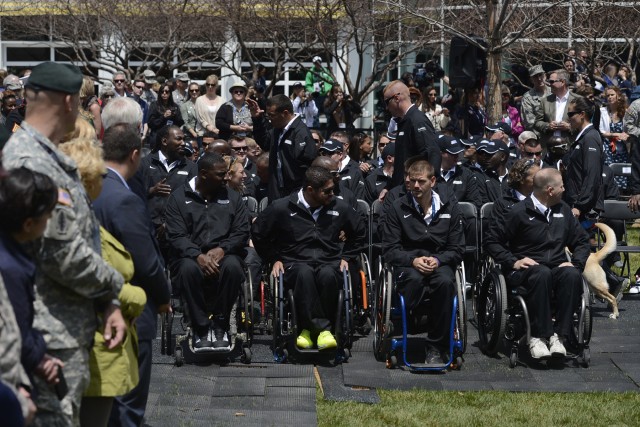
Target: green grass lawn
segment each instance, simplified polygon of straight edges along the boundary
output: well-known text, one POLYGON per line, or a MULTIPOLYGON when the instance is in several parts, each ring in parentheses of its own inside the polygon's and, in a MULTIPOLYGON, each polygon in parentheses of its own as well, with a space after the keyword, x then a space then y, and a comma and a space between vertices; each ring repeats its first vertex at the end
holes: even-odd
POLYGON ((317 410, 319 427, 347 426, 351 427, 362 426, 505 426, 523 425, 548 426, 636 426, 640 424, 640 393, 550 393, 474 392, 410 391, 398 391, 378 390, 382 402, 375 405, 357 403, 331 402, 323 400, 319 392, 317 410))
MULTIPOLYGON (((519 393, 494 391, 486 392, 450 392, 417 390, 411 391, 377 390, 382 402, 375 405, 350 402, 333 402, 324 400, 318 389, 317 408, 319 427, 347 426, 351 427, 364 426, 495 426, 534 425, 538 427, 549 426, 640 426, 640 393, 519 393)), ((628 245, 640 245, 640 228, 628 228, 628 245)), ((630 254, 632 277, 640 264, 640 254, 630 254)))

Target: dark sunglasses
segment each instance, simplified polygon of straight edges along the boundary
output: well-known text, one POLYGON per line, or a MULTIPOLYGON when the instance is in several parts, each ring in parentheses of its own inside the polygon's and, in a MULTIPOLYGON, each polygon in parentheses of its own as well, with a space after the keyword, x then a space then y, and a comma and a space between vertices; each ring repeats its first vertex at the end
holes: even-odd
POLYGON ((546 81, 550 84, 553 84, 558 82, 562 82, 564 80, 556 80, 550 79, 546 81))
POLYGON ((237 152, 247 152, 248 150, 248 146, 242 146, 240 147, 232 147, 233 150, 237 152))
POLYGON ((144 84, 143 86, 135 85, 136 88, 141 89, 145 89, 145 88, 144 84))
POLYGON ((170 91, 168 90, 162 90, 161 93, 170 93, 170 91))
POLYGON ((527 157, 539 157, 542 155, 542 151, 531 152, 523 151, 522 154, 522 156, 527 157))
POLYGON ((199 89, 192 89, 188 92, 194 93, 198 93, 199 91, 199 89))
POLYGON ((393 99, 397 96, 401 94, 402 93, 397 93, 388 98, 385 98, 384 101, 385 105, 387 105, 388 106, 392 99, 393 99))
POLYGON ((218 85, 216 84, 206 84, 206 87, 212 88, 210 87, 215 87, 218 85))
POLYGON ((243 96, 246 92, 242 90, 235 90, 231 92, 234 94, 243 94, 243 96))
POLYGON ((122 79, 118 79, 114 80, 114 83, 122 83, 126 80, 122 79))
POLYGON ((567 116, 571 118, 572 117, 583 112, 584 111, 570 111, 572 112, 567 112, 567 116))

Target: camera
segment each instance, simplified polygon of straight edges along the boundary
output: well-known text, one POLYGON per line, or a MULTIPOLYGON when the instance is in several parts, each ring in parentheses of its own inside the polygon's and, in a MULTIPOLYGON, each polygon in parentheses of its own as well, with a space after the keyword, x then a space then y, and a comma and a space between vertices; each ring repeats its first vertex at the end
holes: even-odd
POLYGON ((413 76, 414 82, 417 87, 421 89, 433 84, 436 79, 440 79, 445 76, 445 72, 439 64, 437 60, 430 60, 425 63, 420 67, 415 67, 413 72, 413 76))

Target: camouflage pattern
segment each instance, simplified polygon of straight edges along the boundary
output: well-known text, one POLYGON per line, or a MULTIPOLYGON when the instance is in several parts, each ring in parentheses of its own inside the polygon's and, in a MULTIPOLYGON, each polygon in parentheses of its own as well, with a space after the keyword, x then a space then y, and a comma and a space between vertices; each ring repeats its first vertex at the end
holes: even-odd
POLYGON ((540 109, 540 99, 551 94, 550 89, 545 87, 544 95, 540 96, 533 88, 523 95, 521 103, 521 119, 526 130, 533 131, 540 138, 539 132, 534 129, 535 120, 537 111, 540 109))
POLYGON ((34 402, 38 409, 33 425, 37 427, 59 427, 80 426, 80 407, 83 393, 89 383, 90 378, 89 369, 77 369, 78 365, 88 367, 89 359, 88 352, 83 348, 47 351, 50 355, 64 361, 65 365, 63 369, 64 375, 69 391, 63 399, 59 400, 53 387, 49 385, 40 377, 34 377, 34 382, 38 392, 34 402))
POLYGON ((16 390, 21 383, 30 387, 31 383, 23 367, 20 362, 21 354, 21 335, 12 306, 10 301, 1 274, 0 277, 0 380, 15 392, 21 404, 23 415, 25 418, 28 412, 27 400, 16 390))
POLYGON ((633 101, 628 108, 623 119, 624 127, 624 131, 629 134, 640 138, 640 100, 633 101))
POLYGON ((57 184, 59 193, 58 202, 47 225, 43 238, 29 245, 27 249, 36 261, 36 291, 34 328, 42 331, 47 345, 47 353, 59 358, 65 363, 64 373, 69 392, 62 401, 58 401, 53 388, 42 381, 35 380, 38 391, 36 425, 49 426, 78 426, 81 398, 89 380, 88 352, 97 326, 96 308, 105 307, 118 296, 124 281, 123 277, 105 262, 100 254, 99 224, 91 209, 90 201, 80 180, 74 161, 59 151, 51 141, 24 121, 21 128, 13 135, 3 150, 3 164, 6 169, 24 167, 47 175, 57 184))

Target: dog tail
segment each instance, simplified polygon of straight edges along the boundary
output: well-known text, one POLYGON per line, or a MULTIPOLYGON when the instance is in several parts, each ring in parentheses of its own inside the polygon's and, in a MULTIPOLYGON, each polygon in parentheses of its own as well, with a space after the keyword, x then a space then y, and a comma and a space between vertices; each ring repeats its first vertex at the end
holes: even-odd
POLYGON ((606 257, 617 249, 617 238, 614 231, 610 227, 605 224, 601 223, 595 223, 594 225, 600 229, 604 234, 605 238, 605 242, 603 247, 599 250, 593 254, 599 263, 606 257))

